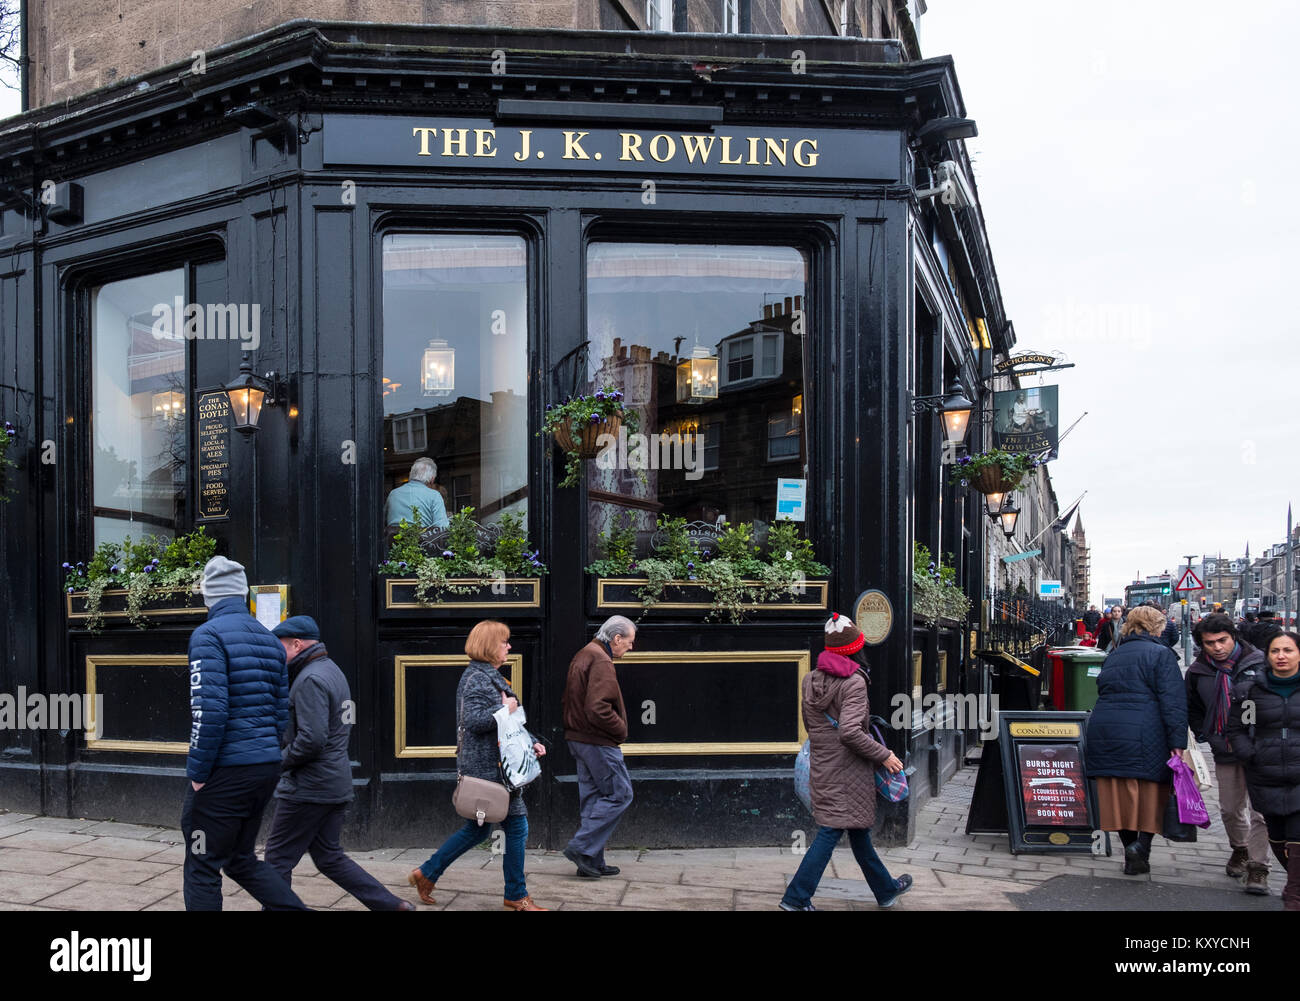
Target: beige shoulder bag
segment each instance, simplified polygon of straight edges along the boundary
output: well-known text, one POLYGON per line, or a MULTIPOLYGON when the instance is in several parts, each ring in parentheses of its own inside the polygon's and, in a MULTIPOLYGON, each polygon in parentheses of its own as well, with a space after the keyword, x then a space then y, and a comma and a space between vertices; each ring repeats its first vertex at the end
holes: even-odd
POLYGON ((459 758, 462 742, 463 701, 458 703, 458 740, 457 745, 458 779, 452 798, 453 807, 458 815, 466 819, 476 819, 479 826, 503 821, 508 813, 510 795, 502 783, 463 775, 459 770, 459 758))

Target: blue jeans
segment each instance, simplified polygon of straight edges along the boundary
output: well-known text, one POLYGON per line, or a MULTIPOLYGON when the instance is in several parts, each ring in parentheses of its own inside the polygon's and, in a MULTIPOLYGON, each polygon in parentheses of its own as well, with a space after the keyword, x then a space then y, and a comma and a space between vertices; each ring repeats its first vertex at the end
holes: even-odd
MULTIPOLYGON (((500 824, 505 834, 506 844, 503 865, 505 884, 505 900, 520 900, 528 895, 524 872, 525 846, 529 828, 526 815, 510 815, 500 824)), ((446 869, 460 856, 490 837, 492 824, 479 825, 476 820, 470 819, 442 845, 419 869, 425 877, 435 883, 446 869)))
MULTIPOLYGON (((793 907, 804 908, 810 903, 835 848, 845 830, 820 826, 816 837, 806 852, 796 874, 787 888, 782 902, 793 907)), ((847 833, 852 851, 878 904, 885 904, 898 893, 898 885, 879 858, 871 842, 869 829, 848 829, 847 833)))

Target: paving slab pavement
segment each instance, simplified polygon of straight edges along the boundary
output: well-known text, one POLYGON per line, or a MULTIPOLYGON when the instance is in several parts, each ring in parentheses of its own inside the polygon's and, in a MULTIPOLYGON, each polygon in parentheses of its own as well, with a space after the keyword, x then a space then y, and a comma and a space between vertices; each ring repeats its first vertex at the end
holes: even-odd
MULTIPOLYGON (((911 873, 914 889, 894 904, 898 911, 983 910, 1281 909, 1279 894, 1285 878, 1274 864, 1270 877, 1271 897, 1250 896, 1222 871, 1230 850, 1217 811, 1217 789, 1204 794, 1213 820, 1195 844, 1174 844, 1155 838, 1151 875, 1125 878, 1117 839, 1113 856, 1010 854, 1007 837, 963 833, 976 773, 974 766, 961 769, 919 811, 911 844, 877 849, 892 874, 911 873)), ((5 811, 0 803, 0 910, 183 910, 182 870, 185 848, 180 830, 89 819, 45 817, 5 811)), ((530 893, 543 906, 558 910, 774 910, 800 859, 789 846, 608 851, 607 863, 622 868, 619 876, 581 880, 560 852, 530 850, 526 869, 530 893)), ((437 905, 420 910, 501 910, 503 881, 500 856, 483 847, 466 854, 444 875, 436 891, 437 905)), ((835 850, 814 902, 819 910, 879 910, 845 841, 835 850)), ((417 899, 405 880, 410 870, 433 854, 433 847, 392 846, 351 854, 355 861, 404 899, 417 899)), ((312 908, 352 912, 362 906, 317 872, 309 857, 294 870, 294 887, 312 908)), ((233 910, 256 910, 259 904, 228 878, 223 885, 223 907, 233 910)))

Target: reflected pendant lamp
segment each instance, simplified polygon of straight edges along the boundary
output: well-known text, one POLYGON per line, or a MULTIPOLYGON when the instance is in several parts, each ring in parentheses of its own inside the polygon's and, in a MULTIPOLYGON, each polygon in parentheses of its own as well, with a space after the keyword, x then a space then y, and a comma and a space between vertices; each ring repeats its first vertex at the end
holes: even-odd
POLYGON ((424 396, 443 397, 450 396, 455 388, 455 351, 444 339, 432 339, 423 353, 421 370, 422 374, 422 391, 424 396))

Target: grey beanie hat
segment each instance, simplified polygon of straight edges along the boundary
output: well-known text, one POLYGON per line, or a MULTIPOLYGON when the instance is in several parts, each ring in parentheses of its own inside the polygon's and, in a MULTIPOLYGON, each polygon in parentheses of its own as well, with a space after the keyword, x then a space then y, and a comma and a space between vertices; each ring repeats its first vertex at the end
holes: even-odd
POLYGON ((248 593, 248 585, 244 567, 238 563, 221 556, 214 556, 204 567, 201 585, 205 605, 210 608, 222 599, 233 596, 242 597, 248 593))

